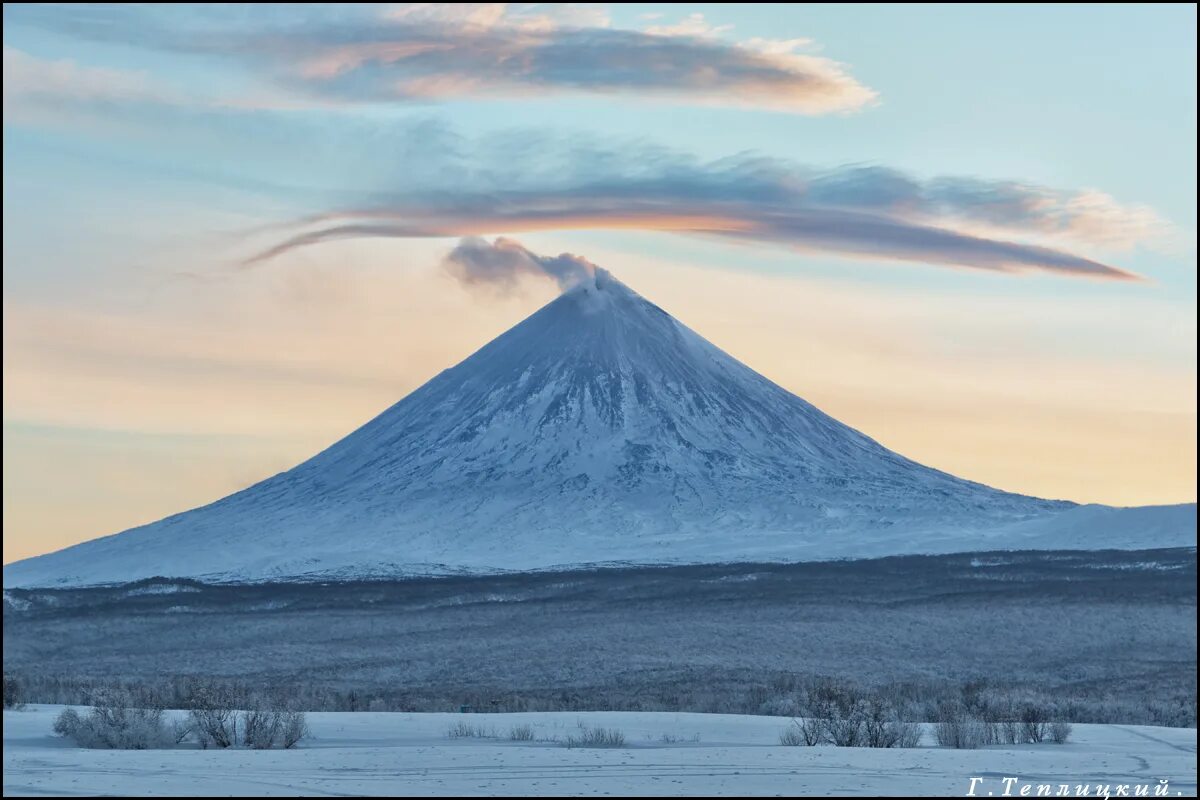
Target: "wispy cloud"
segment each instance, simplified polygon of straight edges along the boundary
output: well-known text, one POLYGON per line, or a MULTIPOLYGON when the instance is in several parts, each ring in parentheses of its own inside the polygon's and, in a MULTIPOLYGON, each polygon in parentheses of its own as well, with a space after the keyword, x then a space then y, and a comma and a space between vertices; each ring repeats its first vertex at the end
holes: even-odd
POLYGON ((604 12, 588 7, 410 4, 379 9, 306 7, 304 14, 285 19, 270 12, 215 7, 178 13, 151 6, 6 8, 6 16, 80 36, 168 50, 230 57, 287 89, 332 102, 405 102, 467 97, 530 96, 565 93, 638 96, 689 103, 765 108, 794 113, 819 114, 857 109, 875 100, 875 92, 852 77, 844 66, 828 58, 804 52, 805 40, 739 42, 725 38, 729 28, 711 25, 699 14, 677 23, 640 30, 612 28, 604 12))
MULTIPOLYGON (((472 139, 434 120, 376 126, 339 116, 338 135, 275 111, 185 102, 141 74, 86 68, 67 62, 49 62, 6 48, 5 113, 16 121, 98 119, 117 125, 148 124, 169 147, 187 149, 190 164, 201 150, 220 142, 222 161, 233 151, 251 164, 275 162, 281 149, 315 154, 303 180, 314 188, 275 192, 315 212, 275 228, 285 235, 245 260, 249 265, 319 242, 353 238, 486 236, 556 230, 639 230, 710 236, 851 256, 998 271, 1039 270, 1084 277, 1130 279, 1135 275, 1078 249, 1109 251, 1159 239, 1169 228, 1149 207, 1123 205, 1099 190, 1062 191, 1020 182, 949 176, 925 180, 879 165, 851 165, 825 170, 750 154, 709 161, 639 140, 602 142, 584 135, 567 136, 538 130, 514 130, 472 139), (230 142, 230 131, 243 131, 242 142, 230 142)), ((242 167, 237 182, 253 182, 253 174, 242 167)))
POLYGON ((732 30, 733 26, 729 25, 714 25, 708 21, 703 13, 695 12, 686 16, 677 23, 669 24, 658 24, 647 26, 644 31, 654 35, 677 36, 710 37, 732 30))
MULTIPOLYGON (((219 145, 222 164, 236 151, 243 175, 287 152, 308 152, 303 173, 306 198, 287 198, 313 212, 282 228, 287 232, 245 261, 254 263, 327 240, 374 237, 464 237, 575 229, 631 229, 717 237, 856 257, 1008 272, 1036 270, 1078 277, 1136 279, 1111 261, 1113 251, 1158 239, 1169 228, 1149 207, 1125 205, 1097 190, 1065 191, 1024 183, 955 176, 924 179, 879 165, 852 165, 823 170, 751 154, 709 161, 640 140, 616 141, 524 129, 470 139, 439 123, 394 123, 338 116, 337 134, 287 112, 239 107, 211 99, 186 103, 144 74, 47 61, 5 48, 5 108, 65 116, 74 106, 90 112, 121 106, 109 119, 123 125, 150 121, 162 139, 197 160, 199 151, 219 145)), ((370 100, 423 86, 439 97, 505 82, 525 89, 678 92, 696 100, 713 91, 756 103, 750 82, 783 80, 775 71, 748 68, 746 59, 773 59, 809 45, 802 40, 730 44, 701 15, 684 18, 681 31, 659 25, 651 31, 614 30, 595 9, 408 5, 381 12, 315 10, 297 18, 211 7, 194 10, 187 37, 177 31, 171 15, 156 7, 55 8, 29 7, 4 11, 87 36, 224 56, 260 67, 290 87, 327 100, 370 100)), ((767 93, 786 103, 791 88, 776 86, 767 93)))
POLYGON ((501 142, 477 164, 456 150, 454 187, 385 194, 386 199, 325 211, 294 222, 294 233, 247 259, 248 265, 321 242, 350 238, 474 236, 569 229, 628 229, 714 236, 845 255, 998 271, 1038 270, 1072 276, 1126 280, 1138 277, 1114 265, 1077 253, 1076 248, 1126 246, 1149 237, 1163 224, 1149 208, 1124 206, 1095 191, 1067 192, 1015 182, 956 177, 922 180, 890 168, 856 165, 821 171, 788 162, 747 155, 707 163, 676 152, 634 143, 613 149, 574 145, 562 157, 572 168, 556 173, 553 139, 545 138, 536 149, 540 159, 523 173, 521 159, 509 160, 501 142))
POLYGON ((176 98, 171 90, 154 80, 148 73, 82 65, 68 59, 44 59, 5 44, 3 51, 3 104, 5 116, 60 112, 65 105, 98 109, 144 104, 159 104, 173 102, 176 98))

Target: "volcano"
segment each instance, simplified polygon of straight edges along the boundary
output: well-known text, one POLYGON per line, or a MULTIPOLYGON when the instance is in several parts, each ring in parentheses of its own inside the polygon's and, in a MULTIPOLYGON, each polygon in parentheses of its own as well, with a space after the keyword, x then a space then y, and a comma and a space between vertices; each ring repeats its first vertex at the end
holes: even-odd
POLYGON ((999 549, 1136 548, 1195 545, 1195 505, 1121 509, 1039 499, 1001 491, 915 463, 822 412, 725 353, 607 273, 601 270, 315 457, 224 499, 150 524, 4 567, 5 586, 92 585, 160 576, 229 580, 333 579, 614 565, 806 560, 999 549))

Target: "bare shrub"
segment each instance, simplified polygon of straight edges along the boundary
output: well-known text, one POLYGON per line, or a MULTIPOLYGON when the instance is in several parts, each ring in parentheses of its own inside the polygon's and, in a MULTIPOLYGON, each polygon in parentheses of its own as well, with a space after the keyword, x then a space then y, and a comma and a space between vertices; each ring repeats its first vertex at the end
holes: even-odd
POLYGON ((820 728, 823 740, 840 747, 853 747, 861 744, 867 713, 866 697, 860 690, 853 686, 831 682, 825 682, 810 688, 808 695, 808 716, 821 720, 820 728))
POLYGON ((920 723, 896 719, 888 723, 890 728, 891 747, 900 748, 918 748, 923 737, 923 729, 920 723))
POLYGON ((868 747, 877 748, 916 747, 922 737, 922 730, 919 724, 903 720, 897 704, 903 701, 894 694, 868 693, 854 686, 830 681, 821 681, 807 688, 804 704, 807 715, 793 720, 792 725, 781 733, 780 744, 792 746, 813 746, 825 743, 843 747, 868 747))
POLYGON ((1070 738, 1073 729, 1071 724, 1064 721, 1056 721, 1050 723, 1048 729, 1048 735, 1051 741, 1057 744, 1065 744, 1070 738))
POLYGON ((214 747, 223 749, 233 746, 238 742, 237 731, 238 716, 234 708, 235 700, 233 691, 229 688, 210 683, 197 682, 191 686, 187 699, 193 731, 202 748, 214 747))
POLYGON ((993 737, 996 744, 1013 745, 1019 743, 1021 739, 1020 732, 1020 727, 1018 723, 1015 719, 1005 719, 993 723, 993 737))
POLYGON ((284 749, 291 749, 302 740, 311 737, 311 732, 308 726, 305 713, 300 711, 290 710, 281 712, 282 719, 280 735, 280 743, 284 749))
POLYGON ((498 738, 498 734, 494 728, 486 729, 480 724, 474 724, 464 721, 459 721, 450 727, 447 733, 448 738, 498 738))
POLYGON ((831 717, 827 722, 828 737, 833 745, 841 747, 854 747, 859 745, 862 732, 862 718, 858 713, 854 712, 847 715, 831 717))
POLYGON ((287 699, 278 694, 266 695, 246 695, 245 709, 241 714, 242 744, 253 749, 291 748, 310 735, 305 714, 299 711, 288 709, 287 699))
POLYGON ((940 705, 934 728, 935 739, 940 746, 958 749, 977 749, 985 744, 988 735, 986 723, 972 717, 959 702, 947 701, 940 705))
POLYGON ((963 700, 946 700, 938 706, 934 730, 938 744, 947 747, 971 749, 990 744, 1007 745, 1056 741, 1055 736, 1062 736, 1065 743, 1071 732, 1071 725, 1065 721, 1051 723, 1053 704, 1026 696, 1018 700, 1009 695, 992 695, 988 697, 970 692, 964 687, 963 700))
POLYGON ((5 709, 18 710, 24 707, 24 703, 22 699, 22 688, 19 680, 15 676, 8 674, 3 675, 3 705, 5 709))
POLYGON ((815 717, 806 717, 801 719, 799 723, 800 731, 803 741, 806 746, 813 746, 829 740, 826 730, 826 720, 815 717))
POLYGON ((1047 712, 1043 707, 1033 704, 1027 704, 1022 708, 1020 718, 1020 730, 1022 742, 1031 743, 1041 743, 1047 735, 1049 722, 1047 712))
POLYGON ((902 720, 898 711, 893 705, 879 696, 872 696, 861 703, 860 707, 863 718, 862 735, 859 744, 866 747, 877 748, 914 747, 919 743, 922 734, 921 727, 917 724, 902 720))
POLYGON ((233 709, 227 708, 210 707, 191 710, 192 728, 202 748, 214 747, 223 749, 233 746, 237 740, 237 714, 233 709))
POLYGON ((513 741, 534 741, 535 737, 533 726, 529 724, 513 725, 510 729, 508 738, 513 741))
POLYGON ((170 729, 171 738, 176 745, 180 744, 193 735, 194 730, 191 718, 182 720, 173 720, 170 729))
POLYGON ((781 745, 786 746, 810 746, 816 744, 816 741, 808 741, 803 734, 799 720, 794 720, 793 723, 786 728, 780 733, 779 740, 781 745))
MULTIPOLYGON (((991 689, 979 689, 974 693, 973 703, 967 704, 966 711, 983 722, 984 737, 983 745, 1010 745, 1018 743, 1020 739, 1019 725, 1017 721, 1018 714, 1013 699, 1006 693, 991 689)), ((962 689, 963 695, 970 697, 969 684, 962 689)))
POLYGON ((791 725, 780 734, 780 744, 787 746, 815 746, 828 740, 825 731, 825 720, 817 717, 804 717, 806 718, 793 719, 791 725))
POLYGON ((958 718, 946 718, 938 720, 934 725, 934 733, 935 739, 939 746, 960 749, 976 749, 982 746, 986 740, 986 735, 984 724, 977 720, 965 717, 958 718))
POLYGON ((256 703, 256 707, 245 710, 241 715, 242 745, 254 749, 271 749, 280 741, 282 732, 282 716, 281 712, 264 708, 256 703))
POLYGON ((625 746, 625 735, 617 729, 591 728, 581 725, 577 735, 569 735, 565 738, 563 743, 566 748, 619 748, 625 746))

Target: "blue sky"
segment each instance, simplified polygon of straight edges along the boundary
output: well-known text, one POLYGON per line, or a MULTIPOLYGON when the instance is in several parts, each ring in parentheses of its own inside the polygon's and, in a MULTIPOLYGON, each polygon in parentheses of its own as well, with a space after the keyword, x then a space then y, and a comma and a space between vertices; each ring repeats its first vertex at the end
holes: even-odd
POLYGON ((925 5, 632 6, 178 8, 5 6, 5 483, 6 561, 121 529, 205 501, 287 467, 336 438, 554 296, 554 284, 531 273, 504 291, 479 291, 448 278, 442 260, 462 236, 513 237, 534 253, 571 252, 602 265, 755 368, 910 457, 1009 489, 1078 500, 1127 503, 1195 500, 1196 7, 1188 5, 929 6, 925 5))

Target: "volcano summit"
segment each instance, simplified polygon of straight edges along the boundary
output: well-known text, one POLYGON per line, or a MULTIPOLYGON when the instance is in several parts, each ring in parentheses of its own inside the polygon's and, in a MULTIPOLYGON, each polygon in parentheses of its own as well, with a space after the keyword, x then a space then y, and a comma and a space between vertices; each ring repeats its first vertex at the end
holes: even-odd
POLYGON ((374 577, 627 563, 647 564, 818 559, 1002 549, 1150 548, 1195 545, 1195 505, 1123 509, 1051 501, 1007 493, 912 462, 841 423, 734 359, 605 272, 593 275, 453 367, 444 371, 353 433, 296 467, 211 504, 147 525, 4 567, 5 586, 89 585, 161 576, 238 580, 374 577))

